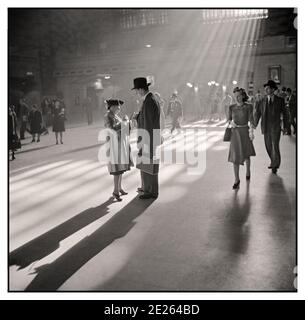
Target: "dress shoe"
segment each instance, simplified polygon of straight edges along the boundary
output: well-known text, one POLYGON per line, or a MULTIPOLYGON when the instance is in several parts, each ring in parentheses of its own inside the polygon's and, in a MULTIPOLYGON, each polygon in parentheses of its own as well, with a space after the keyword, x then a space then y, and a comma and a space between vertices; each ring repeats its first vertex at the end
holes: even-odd
POLYGON ((250 175, 246 175, 246 180, 250 181, 248 180, 250 180, 250 175))
POLYGON ((35 140, 34 138, 31 142, 31 143, 35 142, 35 140))
POLYGON ((125 192, 122 188, 120 191, 121 195, 127 195, 129 193, 125 192))
POLYGON ((232 188, 235 189, 239 188, 240 183, 240 179, 236 184, 235 182, 232 188))
POLYGON ((113 192, 113 194, 112 194, 114 198, 118 201, 122 201, 122 198, 120 198, 120 195, 113 192))
POLYGON ((273 168, 270 164, 268 167, 268 169, 272 169, 273 168))
POLYGON ((137 187, 137 191, 140 192, 144 192, 144 190, 143 189, 139 187, 138 189, 137 187))
POLYGON ((37 142, 40 142, 40 139, 38 139, 37 142))
POLYGON ((272 168, 272 173, 275 174, 277 173, 277 168, 272 168))

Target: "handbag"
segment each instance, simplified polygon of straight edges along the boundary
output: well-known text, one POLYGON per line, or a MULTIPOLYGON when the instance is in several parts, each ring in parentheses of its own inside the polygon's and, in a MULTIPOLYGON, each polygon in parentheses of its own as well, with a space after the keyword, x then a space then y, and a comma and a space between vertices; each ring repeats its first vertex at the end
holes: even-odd
POLYGON ((224 134, 223 141, 228 142, 231 140, 232 130, 232 128, 227 127, 224 134))

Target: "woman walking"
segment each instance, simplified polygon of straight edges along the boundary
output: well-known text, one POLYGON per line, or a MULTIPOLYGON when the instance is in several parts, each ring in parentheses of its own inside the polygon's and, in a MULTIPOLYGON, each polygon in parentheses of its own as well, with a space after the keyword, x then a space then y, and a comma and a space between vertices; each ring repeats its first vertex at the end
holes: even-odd
POLYGON ((54 104, 53 115, 53 132, 55 132, 56 142, 57 145, 58 143, 58 133, 60 136, 60 141, 62 145, 63 143, 63 133, 65 130, 65 123, 64 123, 66 119, 65 114, 65 110, 61 105, 60 101, 56 100, 54 104))
POLYGON ((118 201, 122 201, 121 195, 126 195, 127 193, 122 188, 122 176, 124 172, 130 170, 130 167, 132 164, 130 157, 130 150, 128 141, 129 137, 129 122, 128 118, 121 119, 118 114, 120 111, 121 106, 124 102, 122 100, 114 99, 106 100, 107 104, 108 111, 105 115, 105 127, 106 127, 112 130, 109 133, 108 140, 110 144, 110 160, 108 164, 108 168, 110 175, 113 175, 114 179, 114 186, 113 197, 118 201))
POLYGON ((30 124, 30 129, 32 136, 32 141, 30 142, 35 142, 35 137, 37 133, 37 142, 40 142, 40 137, 42 128, 42 124, 43 120, 41 111, 38 109, 37 105, 34 104, 32 107, 32 110, 30 111, 28 119, 30 124))
POLYGON ((237 189, 240 183, 239 172, 239 166, 244 164, 246 161, 246 180, 250 181, 250 156, 254 156, 256 155, 254 147, 252 141, 254 139, 253 130, 254 126, 253 111, 253 105, 246 103, 248 97, 244 89, 240 88, 235 88, 233 92, 237 103, 230 106, 229 109, 229 125, 232 129, 232 133, 231 137, 228 161, 233 163, 235 179, 233 189, 237 189))

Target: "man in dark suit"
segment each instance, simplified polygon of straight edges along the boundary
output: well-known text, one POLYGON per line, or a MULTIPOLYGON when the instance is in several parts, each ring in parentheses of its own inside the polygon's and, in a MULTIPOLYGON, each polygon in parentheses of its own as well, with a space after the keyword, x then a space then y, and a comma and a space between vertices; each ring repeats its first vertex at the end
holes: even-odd
POLYGON ((276 174, 277 170, 280 166, 281 158, 279 145, 280 141, 281 131, 281 116, 283 117, 283 121, 284 129, 288 128, 287 127, 287 115, 285 109, 285 103, 284 99, 275 95, 273 91, 277 90, 277 86, 275 82, 270 80, 264 85, 266 93, 266 96, 256 105, 254 113, 254 118, 255 126, 257 126, 260 119, 261 119, 261 129, 264 136, 266 150, 271 160, 271 163, 268 168, 271 169, 274 174, 276 174))
POLYGON ((137 161, 137 167, 141 172, 141 177, 144 189, 144 194, 140 195, 139 199, 157 198, 159 193, 158 186, 158 181, 159 163, 156 157, 156 149, 160 144, 160 107, 157 100, 151 92, 149 92, 149 88, 150 83, 147 83, 147 78, 136 78, 134 81, 134 88, 131 90, 135 90, 137 95, 141 97, 143 101, 142 107, 136 117, 138 129, 146 130, 147 135, 142 136, 139 132, 138 142, 139 148, 139 160, 143 162, 137 161))

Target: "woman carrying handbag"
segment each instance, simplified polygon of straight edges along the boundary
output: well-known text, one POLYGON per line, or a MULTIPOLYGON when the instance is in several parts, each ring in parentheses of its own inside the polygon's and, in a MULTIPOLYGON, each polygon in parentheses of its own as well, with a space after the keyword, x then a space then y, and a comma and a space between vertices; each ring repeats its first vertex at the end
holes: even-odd
POLYGON ((229 128, 231 128, 230 147, 229 152, 228 161, 233 163, 235 181, 233 186, 233 190, 239 188, 240 183, 239 172, 239 166, 244 164, 246 161, 246 180, 250 181, 250 156, 254 156, 256 155, 254 147, 252 141, 254 139, 253 128, 254 130, 253 107, 251 104, 246 103, 248 97, 244 89, 240 88, 235 88, 233 92, 237 103, 230 106, 229 109, 229 128))

